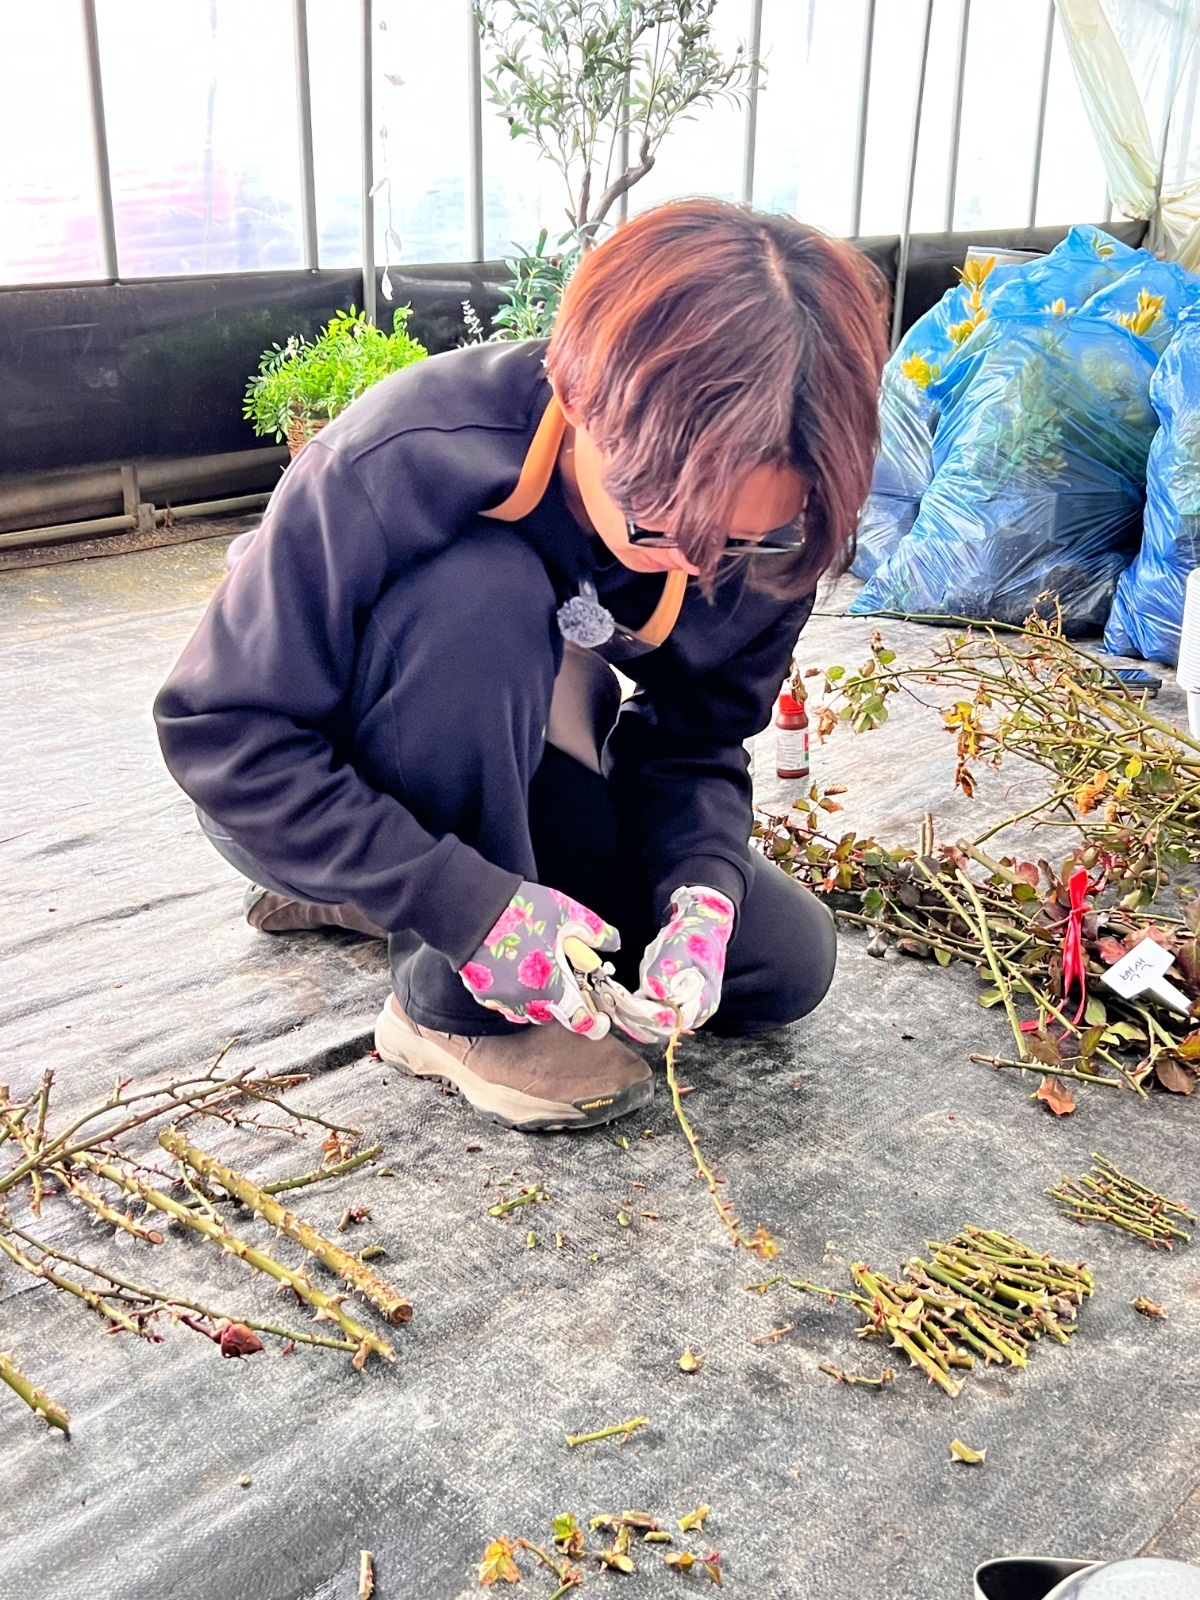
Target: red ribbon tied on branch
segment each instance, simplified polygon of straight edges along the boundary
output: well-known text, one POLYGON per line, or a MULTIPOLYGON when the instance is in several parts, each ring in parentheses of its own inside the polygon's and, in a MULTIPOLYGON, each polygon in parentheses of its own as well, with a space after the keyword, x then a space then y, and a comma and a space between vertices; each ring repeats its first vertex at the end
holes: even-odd
POLYGON ((1077 1026, 1083 1016, 1087 1001, 1085 960, 1082 939, 1082 923, 1086 908, 1090 879, 1087 869, 1081 866, 1075 870, 1069 881, 1070 909, 1063 938, 1062 959, 1063 992, 1064 1004, 1068 1001, 1074 984, 1079 984, 1079 1003, 1073 1021, 1077 1026))

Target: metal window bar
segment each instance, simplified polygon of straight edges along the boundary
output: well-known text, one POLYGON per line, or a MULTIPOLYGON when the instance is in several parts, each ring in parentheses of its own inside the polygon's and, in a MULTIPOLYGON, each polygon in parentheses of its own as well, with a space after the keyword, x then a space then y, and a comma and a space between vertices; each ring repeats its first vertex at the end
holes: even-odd
POLYGON ((761 45, 763 2, 759 0, 751 0, 750 49, 751 64, 745 120, 741 198, 745 204, 753 204, 759 88, 760 82, 759 60, 761 45))
POLYGON ((466 0, 468 89, 467 111, 468 117, 468 254, 471 261, 482 261, 484 257, 484 198, 483 187, 482 74, 480 30, 474 0, 466 0))
POLYGON ((857 238, 861 233, 861 219, 863 194, 875 24, 876 0, 866 0, 861 66, 851 211, 850 237, 857 238))
POLYGON ((1056 20, 1056 12, 1053 0, 1047 0, 1047 10, 1044 45, 1032 169, 1028 224, 1031 229, 1036 225, 1036 215, 1039 195, 1050 78, 1056 20))
POLYGON ((99 233, 104 277, 115 281, 118 277, 118 262, 113 201, 95 4, 95 0, 81 0, 81 12, 85 46, 99 233))
POLYGON ((911 133, 894 301, 891 340, 893 351, 898 345, 903 325, 903 312, 911 239, 911 220, 915 189, 915 181, 931 33, 933 0, 926 0, 920 61, 911 133))
POLYGON ((311 95, 311 84, 307 13, 307 0, 293 0, 293 32, 301 189, 301 211, 303 262, 306 269, 315 270, 319 265, 311 95))
POLYGON ((361 0, 360 32, 361 54, 361 238, 363 311, 372 325, 377 321, 374 212, 374 121, 373 88, 374 53, 372 0, 361 0))
POLYGON ((949 137, 949 155, 944 228, 946 232, 953 232, 957 192, 963 103, 970 28, 971 0, 961 0, 953 90, 951 122, 949 137))
MULTIPOLYGON (((617 172, 622 175, 629 170, 630 160, 630 134, 628 100, 631 88, 631 71, 627 70, 624 81, 623 99, 626 103, 622 106, 617 134, 616 149, 617 172)), ((628 219, 629 194, 626 188, 618 198, 618 221, 623 222, 628 219)))

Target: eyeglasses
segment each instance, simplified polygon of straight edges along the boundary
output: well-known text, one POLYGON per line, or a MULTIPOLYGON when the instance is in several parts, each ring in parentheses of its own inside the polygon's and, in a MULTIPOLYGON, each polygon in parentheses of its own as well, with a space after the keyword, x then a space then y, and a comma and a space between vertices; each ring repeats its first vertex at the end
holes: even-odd
MULTIPOLYGON (((795 554, 804 547, 803 537, 796 537, 796 525, 794 521, 758 536, 742 538, 732 537, 727 539, 721 555, 727 558, 758 555, 778 555, 795 554)), ((626 524, 630 544, 646 550, 675 550, 681 548, 678 537, 640 527, 627 517, 626 524)))

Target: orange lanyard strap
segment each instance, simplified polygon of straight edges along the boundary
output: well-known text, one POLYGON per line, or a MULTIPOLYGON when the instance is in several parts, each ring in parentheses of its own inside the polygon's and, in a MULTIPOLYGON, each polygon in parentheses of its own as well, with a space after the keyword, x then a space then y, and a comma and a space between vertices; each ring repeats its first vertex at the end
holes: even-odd
MULTIPOLYGON (((517 521, 530 514, 540 502, 552 476, 567 423, 556 396, 552 393, 529 447, 514 490, 498 506, 482 512, 482 516, 503 521, 517 521)), ((653 613, 643 627, 633 633, 633 637, 651 648, 659 647, 671 633, 679 616, 686 592, 687 574, 681 571, 669 571, 667 575, 662 593, 653 613)))

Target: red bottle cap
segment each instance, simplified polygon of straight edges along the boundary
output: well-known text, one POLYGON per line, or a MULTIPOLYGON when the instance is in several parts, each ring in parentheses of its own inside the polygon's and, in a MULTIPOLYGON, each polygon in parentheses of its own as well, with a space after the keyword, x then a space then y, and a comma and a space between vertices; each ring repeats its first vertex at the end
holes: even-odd
POLYGON ((778 698, 778 710, 780 714, 787 716, 797 716, 806 717, 806 706, 803 701, 799 701, 789 693, 783 691, 778 698))

